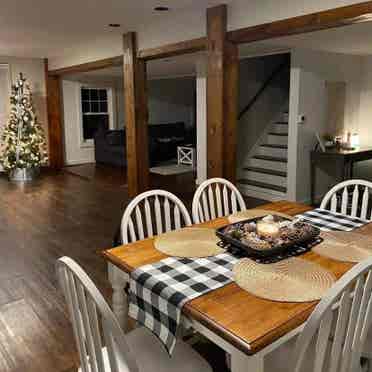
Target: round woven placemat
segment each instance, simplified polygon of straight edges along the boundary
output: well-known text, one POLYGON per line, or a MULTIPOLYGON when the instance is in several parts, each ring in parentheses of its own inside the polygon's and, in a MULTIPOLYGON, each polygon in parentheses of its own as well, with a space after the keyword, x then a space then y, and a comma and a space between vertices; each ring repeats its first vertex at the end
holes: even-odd
POLYGON ((350 232, 336 232, 322 232, 320 236, 324 239, 323 242, 313 247, 313 251, 318 254, 338 261, 350 262, 357 263, 362 261, 367 258, 372 256, 372 240, 361 234, 350 232))
POLYGON ((292 258, 271 264, 260 264, 247 258, 243 258, 233 267, 234 278, 236 282, 241 288, 258 297, 273 301, 288 302, 307 302, 319 300, 333 284, 336 280, 333 274, 324 269, 318 264, 298 258, 292 258))
POLYGON ((238 212, 229 216, 228 219, 230 223, 235 223, 244 220, 263 216, 270 215, 276 215, 284 217, 289 219, 293 219, 293 216, 288 215, 283 213, 271 210, 257 209, 249 209, 244 211, 238 212))
POLYGON ((179 230, 171 231, 155 238, 155 248, 165 254, 170 256, 194 258, 195 257, 204 257, 213 256, 225 252, 225 251, 216 244, 219 242, 214 229, 206 228, 186 228, 179 230))

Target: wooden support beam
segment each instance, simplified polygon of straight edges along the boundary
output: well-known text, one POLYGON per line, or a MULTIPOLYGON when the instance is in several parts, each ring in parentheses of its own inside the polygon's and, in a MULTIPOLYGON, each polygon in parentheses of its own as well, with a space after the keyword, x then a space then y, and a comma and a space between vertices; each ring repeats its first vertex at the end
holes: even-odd
POLYGON ((372 21, 372 1, 368 1, 362 3, 354 4, 319 12, 258 25, 235 30, 228 32, 228 39, 235 43, 245 43, 292 35, 299 34, 333 28, 364 22, 372 21))
POLYGON ((137 58, 137 49, 136 34, 132 32, 123 35, 123 62, 124 84, 125 117, 126 119, 126 138, 127 160, 128 184, 128 192, 130 197, 147 190, 149 186, 149 170, 148 147, 148 116, 147 89, 146 62, 137 58))
POLYGON ((238 50, 236 46, 226 40, 227 16, 227 10, 225 4, 207 9, 207 123, 207 172, 208 178, 217 177, 224 177, 235 183, 236 153, 236 134, 238 67, 238 50))
POLYGON ((207 37, 200 37, 202 38, 193 39, 176 43, 164 45, 159 47, 140 50, 138 53, 138 58, 148 60, 165 58, 197 52, 206 50, 207 42, 207 37))
POLYGON ((63 132, 62 115, 62 107, 61 84, 59 76, 50 76, 48 73, 48 63, 45 59, 45 69, 46 89, 47 101, 48 123, 49 154, 49 164, 51 168, 58 170, 62 168, 64 164, 63 132))
POLYGON ((237 152, 237 130, 238 106, 239 70, 239 53, 237 45, 227 41, 225 44, 225 56, 224 93, 224 130, 223 161, 224 167, 223 171, 224 177, 234 183, 236 183, 236 176, 237 160, 236 156, 237 152))
POLYGON ((207 102, 207 174, 208 178, 217 177, 223 177, 223 149, 224 143, 223 139, 224 133, 224 59, 226 28, 226 6, 222 5, 207 9, 207 102))

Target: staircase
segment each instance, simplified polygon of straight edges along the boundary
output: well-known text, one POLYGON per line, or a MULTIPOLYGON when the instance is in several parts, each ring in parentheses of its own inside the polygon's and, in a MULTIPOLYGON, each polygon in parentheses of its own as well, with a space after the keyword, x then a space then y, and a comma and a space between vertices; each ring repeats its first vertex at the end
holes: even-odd
POLYGON ((287 188, 287 161, 288 139, 288 112, 283 112, 280 116, 279 120, 269 125, 253 149, 245 165, 238 171, 238 186, 244 195, 250 196, 272 201, 278 200, 286 198, 287 188))

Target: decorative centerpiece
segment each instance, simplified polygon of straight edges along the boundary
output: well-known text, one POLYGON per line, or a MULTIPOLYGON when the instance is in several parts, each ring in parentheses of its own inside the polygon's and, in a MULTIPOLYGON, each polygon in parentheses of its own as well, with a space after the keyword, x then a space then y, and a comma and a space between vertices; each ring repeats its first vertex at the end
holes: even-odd
POLYGON ((34 179, 39 172, 39 168, 47 162, 47 154, 45 138, 42 128, 38 122, 33 105, 31 91, 28 83, 21 73, 13 86, 10 98, 11 108, 8 122, 3 131, 2 138, 0 161, 4 169, 8 174, 11 181, 28 181, 34 179))
POLYGON ((218 229, 216 233, 221 238, 223 242, 227 243, 239 248, 249 254, 256 256, 268 256, 279 253, 293 246, 315 240, 320 233, 319 229, 298 219, 290 220, 280 216, 272 215, 255 218, 231 224, 218 229))

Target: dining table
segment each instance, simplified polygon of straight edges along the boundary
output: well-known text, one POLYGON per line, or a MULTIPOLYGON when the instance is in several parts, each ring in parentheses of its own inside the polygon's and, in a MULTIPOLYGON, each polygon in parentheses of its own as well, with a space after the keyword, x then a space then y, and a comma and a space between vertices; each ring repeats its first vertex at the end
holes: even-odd
MULTIPOLYGON (((317 301, 300 303, 272 301, 257 297, 240 288, 234 281, 222 287, 207 293, 186 303, 182 309, 182 320, 185 327, 190 327, 201 334, 231 355, 231 372, 263 372, 265 367, 265 361, 273 353, 285 344, 294 340, 316 305, 317 301)), ((128 315, 128 303, 125 292, 129 282, 131 272, 142 266, 160 261, 168 256, 155 249, 153 237, 143 240, 102 251, 103 256, 108 263, 109 280, 113 289, 112 303, 114 312, 123 327, 126 328, 128 315)), ((355 264, 333 260, 310 251, 300 256, 304 259, 315 262, 334 274, 337 280, 355 264)), ((258 208, 284 213, 293 216, 314 209, 308 205, 287 201, 279 201, 263 205, 258 208)), ((216 229, 229 223, 227 217, 222 217, 197 225, 216 229)), ((358 229, 359 233, 372 236, 372 224, 367 224, 358 229)))

